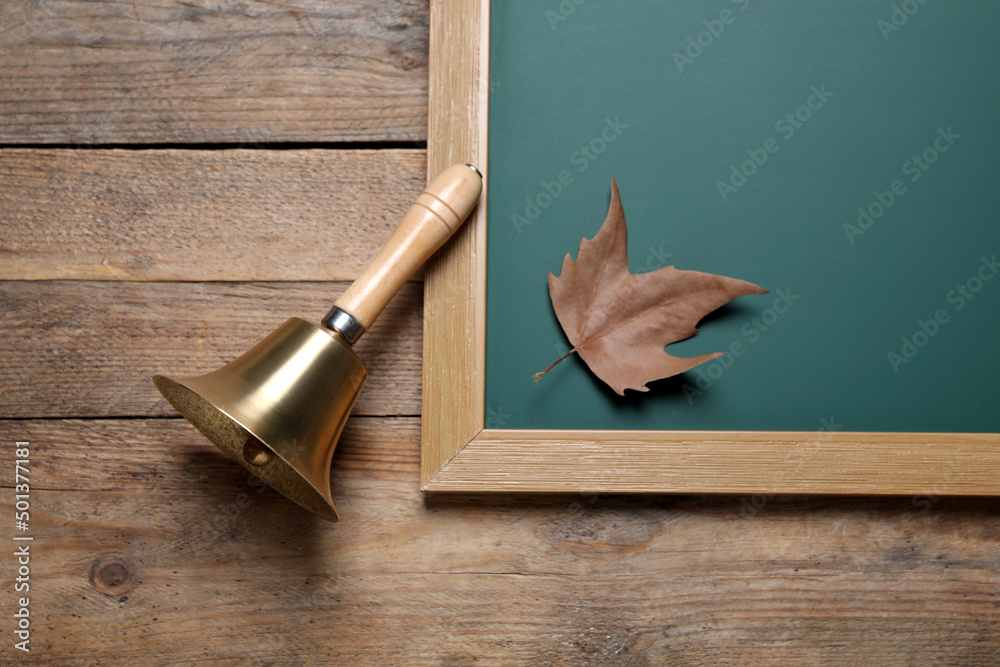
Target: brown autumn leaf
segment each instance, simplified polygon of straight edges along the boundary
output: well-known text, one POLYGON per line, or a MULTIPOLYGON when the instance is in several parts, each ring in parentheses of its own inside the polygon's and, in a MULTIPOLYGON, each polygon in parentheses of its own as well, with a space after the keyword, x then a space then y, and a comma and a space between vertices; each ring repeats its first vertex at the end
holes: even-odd
POLYGON ((739 296, 768 293, 765 289, 748 282, 718 275, 677 269, 670 266, 646 273, 631 274, 628 267, 626 222, 616 182, 612 178, 612 195, 608 215, 594 239, 582 239, 576 262, 567 253, 559 277, 548 275, 549 290, 556 316, 574 348, 539 374, 535 374, 535 380, 572 353, 578 353, 593 372, 620 395, 627 389, 648 392, 647 382, 679 374, 723 354, 719 352, 690 358, 675 357, 663 350, 666 345, 686 339, 697 333, 696 325, 704 316, 739 296))

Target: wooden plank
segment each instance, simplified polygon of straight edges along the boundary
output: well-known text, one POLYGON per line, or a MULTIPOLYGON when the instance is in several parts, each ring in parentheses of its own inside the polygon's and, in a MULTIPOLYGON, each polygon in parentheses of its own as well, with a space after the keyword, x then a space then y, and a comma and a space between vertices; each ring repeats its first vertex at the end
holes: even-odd
MULTIPOLYGON (((58 417, 171 416, 176 414, 153 387, 150 376, 159 372, 178 378, 208 372, 239 356, 293 315, 317 322, 347 285, 343 283, 136 283, 0 281, 0 350, 4 350, 0 373, 0 417, 58 417)), ((354 410, 357 415, 418 415, 421 362, 421 297, 419 284, 408 283, 356 347, 370 375, 354 410)))
MULTIPOLYGON (((33 657, 51 663, 300 662, 319 659, 349 664, 762 664, 991 665, 1000 649, 1000 545, 1000 517, 992 499, 890 498, 430 496, 417 493, 418 419, 364 418, 350 421, 334 460, 333 487, 342 522, 328 525, 258 485, 236 464, 227 463, 181 420, 0 421, 0 466, 12 470, 15 440, 29 440, 33 468, 30 530, 32 541, 31 600, 33 657)), ((0 507, 13 512, 8 480, 0 507)), ((0 649, 4 662, 14 659, 10 641, 0 649)), ((10 541, 14 527, 7 521, 2 533, 10 541)))
POLYGON ((463 2, 433 2, 431 6, 431 53, 428 170, 433 173, 455 162, 473 161, 485 171, 484 188, 477 210, 444 248, 427 263, 425 286, 423 405, 424 426, 421 480, 424 485, 484 427, 482 378, 485 330, 485 213, 489 194, 485 128, 479 117, 486 113, 488 85, 481 85, 488 54, 484 48, 483 15, 489 5, 481 0, 463 2))
POLYGON ((4 4, 4 29, 0 36, 0 71, 4 71, 0 99, 0 144, 220 142, 421 141, 426 137, 427 2, 404 0, 388 4, 371 0, 345 0, 334 4, 309 0, 222 2, 168 0, 157 3, 124 4, 107 0, 76 2, 68 0, 7 0, 4 4))
POLYGON ((848 432, 608 431, 511 430, 485 429, 423 487, 427 491, 483 492, 696 493, 869 494, 1000 495, 1000 461, 995 434, 959 433, 852 433, 848 432))
MULTIPOLYGON (((20 440, 30 442, 33 490, 103 491, 124 493, 145 492, 193 494, 198 488, 205 492, 224 479, 234 487, 249 482, 244 469, 230 460, 183 419, 92 419, 0 420, 0 440, 5 448, 20 440)), ((359 417, 349 419, 336 450, 336 469, 352 481, 358 473, 370 482, 393 482, 416 489, 416 471, 419 453, 414 443, 419 436, 419 419, 415 417, 359 417)), ((275 492, 258 492, 259 485, 254 485, 254 495, 278 502, 283 498, 275 492)), ((13 454, 7 452, 3 459, 13 467, 13 454)), ((10 478, 1 481, 9 488, 10 478)))
POLYGON ((141 150, 54 150, 0 149, 0 279, 167 280, 353 280, 389 237, 425 183, 425 150, 141 150))

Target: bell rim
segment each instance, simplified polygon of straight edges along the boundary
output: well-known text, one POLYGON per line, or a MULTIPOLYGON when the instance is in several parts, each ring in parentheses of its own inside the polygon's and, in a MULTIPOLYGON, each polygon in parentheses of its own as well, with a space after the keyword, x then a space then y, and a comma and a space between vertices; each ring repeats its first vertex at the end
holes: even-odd
POLYGON ((219 450, 246 470, 266 483, 269 487, 297 505, 322 518, 334 522, 340 521, 332 497, 332 490, 329 486, 325 491, 318 488, 303 475, 258 433, 210 399, 186 384, 198 377, 176 379, 161 374, 153 375, 153 382, 160 393, 182 417, 219 450), (262 443, 291 474, 295 486, 311 491, 316 499, 321 501, 319 508, 315 507, 316 503, 305 504, 292 493, 286 493, 282 484, 275 484, 274 480, 265 478, 259 474, 261 468, 256 469, 237 454, 235 446, 231 450, 202 428, 201 421, 189 413, 186 406, 175 401, 176 395, 182 390, 207 406, 225 417, 237 427, 262 443))

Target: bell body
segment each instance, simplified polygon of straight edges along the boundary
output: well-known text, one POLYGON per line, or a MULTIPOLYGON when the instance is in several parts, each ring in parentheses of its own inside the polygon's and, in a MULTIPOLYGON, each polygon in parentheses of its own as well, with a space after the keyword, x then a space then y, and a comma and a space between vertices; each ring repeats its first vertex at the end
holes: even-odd
POLYGON ((217 446, 273 488, 310 511, 329 520, 337 520, 330 489, 330 466, 336 443, 366 377, 366 371, 350 344, 337 332, 293 317, 245 354, 220 369, 202 376, 174 380, 160 375, 153 378, 158 389, 171 404, 217 446))

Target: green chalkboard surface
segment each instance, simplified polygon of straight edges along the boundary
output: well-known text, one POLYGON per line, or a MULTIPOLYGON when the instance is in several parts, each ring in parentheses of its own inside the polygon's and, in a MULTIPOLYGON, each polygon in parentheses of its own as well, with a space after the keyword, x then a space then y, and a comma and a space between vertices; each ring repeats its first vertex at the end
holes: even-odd
POLYGON ((1000 208, 997 195, 1000 166, 1000 4, 996 0, 798 3, 749 0, 596 2, 512 0, 492 3, 490 31, 486 379, 486 426, 506 428, 813 431, 1000 432, 1000 208), (767 295, 741 298, 703 321, 699 335, 668 347, 678 357, 725 351, 726 355, 673 379, 651 384, 651 392, 618 397, 593 376, 574 354, 534 384, 532 377, 569 349, 548 300, 546 278, 599 229, 607 210, 612 176, 618 182, 629 227, 630 264, 634 273, 669 265, 746 279, 772 291, 767 295))

